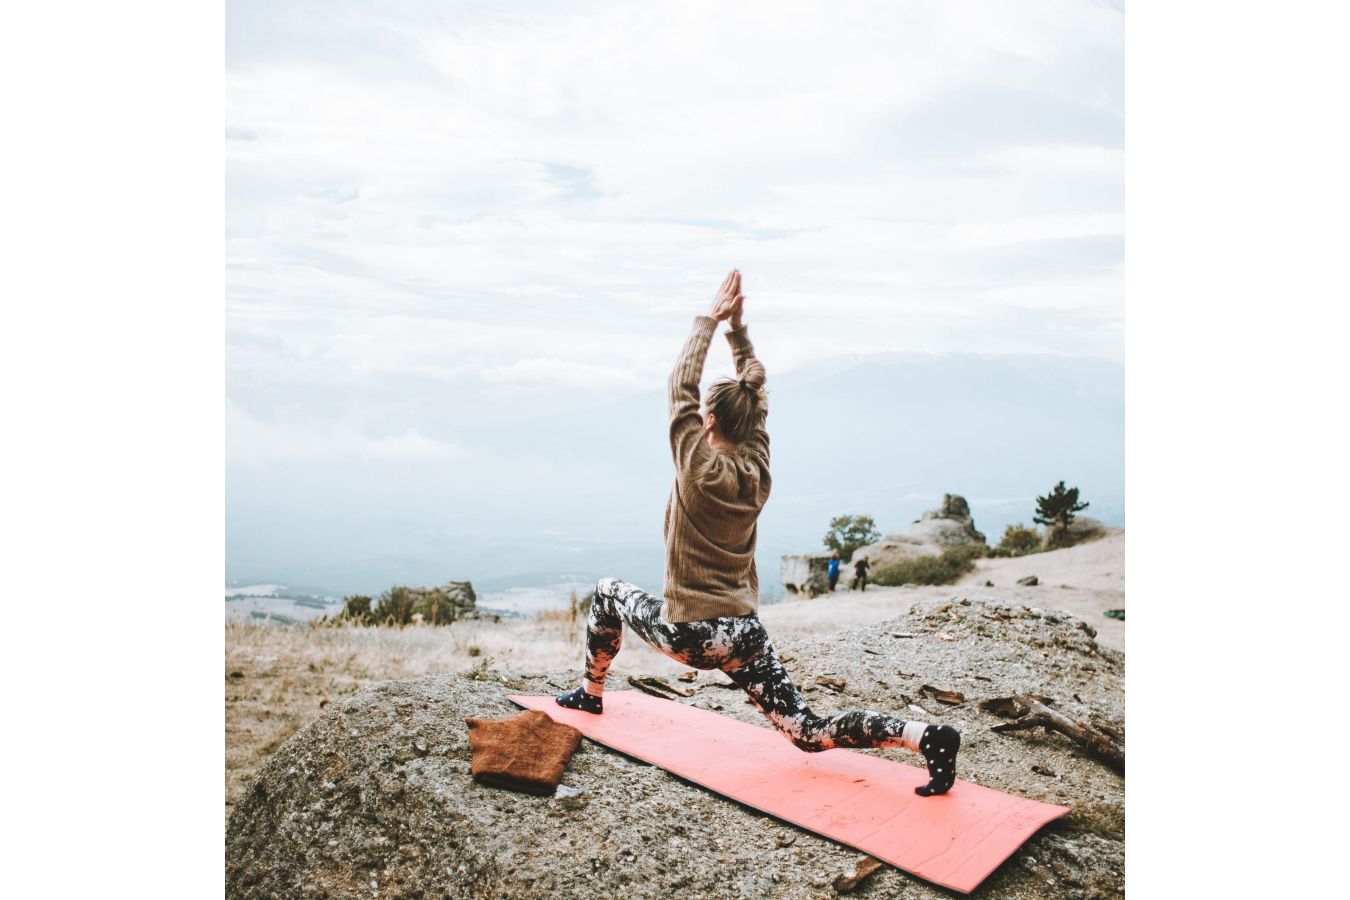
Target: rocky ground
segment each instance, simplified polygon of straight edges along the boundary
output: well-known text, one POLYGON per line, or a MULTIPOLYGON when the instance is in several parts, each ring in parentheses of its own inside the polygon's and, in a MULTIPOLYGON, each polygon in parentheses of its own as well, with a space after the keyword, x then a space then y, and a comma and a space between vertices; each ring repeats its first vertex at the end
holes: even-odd
POLYGON ((759 614, 774 637, 790 638, 808 637, 864 627, 907 612, 915 602, 967 598, 1064 610, 1078 616, 1098 630, 1098 644, 1120 650, 1125 650, 1125 623, 1104 616, 1105 610, 1125 608, 1125 533, 1112 528, 1104 538, 1073 547, 1015 558, 976 560, 976 569, 954 585, 893 587, 870 586, 863 592, 845 590, 845 581, 835 593, 762 607, 759 614), (1034 575, 1038 584, 1029 586, 1017 582, 1034 575))
MULTIPOLYGON (((553 693, 573 685, 577 673, 571 667, 543 673, 477 672, 381 683, 328 704, 320 717, 280 746, 230 815, 226 844, 227 894, 231 897, 570 897, 575 896, 830 897, 835 876, 852 871, 861 854, 674 778, 662 770, 583 741, 555 798, 540 798, 477 785, 471 778, 465 716, 498 717, 516 713, 509 692, 553 693)), ((963 730, 962 779, 1074 808, 1071 814, 1044 829, 987 880, 977 895, 1003 898, 1124 896, 1124 779, 1115 771, 1083 754, 1061 735, 1036 732, 996 734, 988 729, 1002 720, 977 708, 979 700, 1022 692, 1045 695, 1066 715, 1124 731, 1124 655, 1093 640, 1091 625, 1069 615, 1007 602, 969 599, 919 599, 904 616, 826 637, 775 640, 790 669, 819 713, 864 707, 948 722, 963 730), (958 705, 939 705, 920 690, 925 683, 965 695, 958 705), (822 676, 844 681, 839 692, 816 684, 822 676)), ((720 675, 701 675, 689 703, 764 726, 763 720, 720 675)), ((864 897, 950 897, 950 893, 886 866, 857 889, 864 897)), ((912 753, 887 749, 872 752, 913 765, 912 753)))

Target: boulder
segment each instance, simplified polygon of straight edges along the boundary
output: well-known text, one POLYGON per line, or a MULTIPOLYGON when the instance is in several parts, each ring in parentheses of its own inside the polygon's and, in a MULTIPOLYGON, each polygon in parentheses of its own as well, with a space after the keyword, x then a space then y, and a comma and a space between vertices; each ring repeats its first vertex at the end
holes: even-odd
MULTIPOLYGON (((1062 546, 1069 546, 1098 539, 1121 530, 1107 525, 1091 517, 1077 515, 1069 525, 1067 531, 1067 538, 1062 546)), ((1050 547, 1052 529, 1047 526, 1040 526, 1043 546, 1050 547)))
POLYGON ((435 587, 410 587, 405 589, 414 599, 414 607, 427 609, 444 607, 437 606, 437 600, 443 598, 449 601, 451 617, 449 621, 483 618, 501 620, 499 615, 479 611, 476 605, 476 594, 470 581, 450 581, 435 587))
POLYGON ((945 494, 941 506, 923 513, 921 517, 900 533, 887 535, 879 541, 856 550, 852 559, 867 558, 874 569, 904 560, 939 555, 948 547, 987 543, 984 535, 976 529, 966 499, 959 495, 945 494))
MULTIPOLYGON (((553 694, 575 685, 576 671, 531 674, 447 675, 375 684, 330 705, 321 716, 281 745, 230 815, 225 840, 226 897, 231 899, 399 897, 452 898, 669 897, 816 897, 828 895, 833 878, 853 870, 861 853, 727 800, 656 768, 585 740, 568 765, 558 794, 550 799, 474 783, 465 717, 500 718, 519 711, 506 697, 512 693, 553 694)), ((1124 896, 1124 779, 1057 734, 1035 739, 989 732, 1000 720, 980 710, 976 700, 1020 693, 1049 694, 1062 714, 1124 729, 1123 654, 1097 647, 1084 623, 1066 614, 972 600, 971 605, 921 600, 903 617, 853 632, 781 643, 799 684, 830 676, 848 686, 819 704, 823 710, 871 709, 903 713, 919 688, 894 672, 923 672, 922 680, 969 698, 958 705, 940 707, 940 719, 964 732, 962 775, 979 784, 1075 808, 1069 818, 1043 829, 981 886, 984 896, 1058 899, 1124 896), (1057 778, 1036 778, 1031 765, 1052 768, 1057 778)), ((866 892, 877 897, 946 898, 952 894, 887 865, 870 877, 866 892)), ((679 701, 766 728, 762 714, 710 683, 679 701)), ((919 757, 898 749, 880 752, 914 765, 919 757)))
POLYGON ((780 567, 780 578, 789 594, 804 594, 811 597, 829 592, 828 571, 829 556, 797 555, 783 555, 780 567))

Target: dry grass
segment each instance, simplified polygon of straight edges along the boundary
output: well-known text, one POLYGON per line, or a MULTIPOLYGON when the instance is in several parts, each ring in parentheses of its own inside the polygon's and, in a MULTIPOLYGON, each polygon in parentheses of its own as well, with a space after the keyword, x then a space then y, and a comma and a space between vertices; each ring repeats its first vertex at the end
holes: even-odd
MULTIPOLYGON (((327 704, 372 682, 452 672, 474 672, 480 677, 503 671, 576 671, 579 676, 584 654, 584 616, 574 621, 566 611, 529 620, 459 622, 449 627, 411 627, 405 628, 284 626, 246 621, 225 623, 225 770, 226 815, 274 751, 289 737, 319 716, 327 704)), ((624 638, 624 651, 611 670, 619 679, 631 674, 674 674, 687 669, 653 650, 630 632, 624 638)))

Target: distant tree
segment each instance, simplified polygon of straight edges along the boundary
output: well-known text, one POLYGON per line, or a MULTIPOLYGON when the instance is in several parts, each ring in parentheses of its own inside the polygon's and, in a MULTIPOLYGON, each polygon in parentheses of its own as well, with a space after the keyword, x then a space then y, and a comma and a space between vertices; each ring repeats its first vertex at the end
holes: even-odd
POLYGON ((1060 545, 1066 542, 1069 526, 1072 522, 1076 513, 1088 507, 1090 503, 1078 501, 1080 488, 1065 489, 1065 483, 1062 479, 1046 497, 1037 497, 1037 514, 1033 521, 1051 528, 1049 544, 1060 545))
POLYGON ((830 528, 823 540, 826 547, 839 553, 844 562, 851 560, 852 555, 856 549, 879 540, 881 536, 871 516, 861 515, 845 515, 831 519, 830 528))

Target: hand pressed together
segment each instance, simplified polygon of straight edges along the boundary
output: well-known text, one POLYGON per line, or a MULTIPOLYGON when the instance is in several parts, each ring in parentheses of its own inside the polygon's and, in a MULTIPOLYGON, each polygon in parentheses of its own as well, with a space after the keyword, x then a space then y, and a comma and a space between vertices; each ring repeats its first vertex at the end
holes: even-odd
POLYGON ((744 297, 741 293, 741 275, 739 270, 733 269, 724 280, 715 297, 709 315, 719 322, 730 320, 732 328, 741 328, 741 319, 743 307, 744 297))

